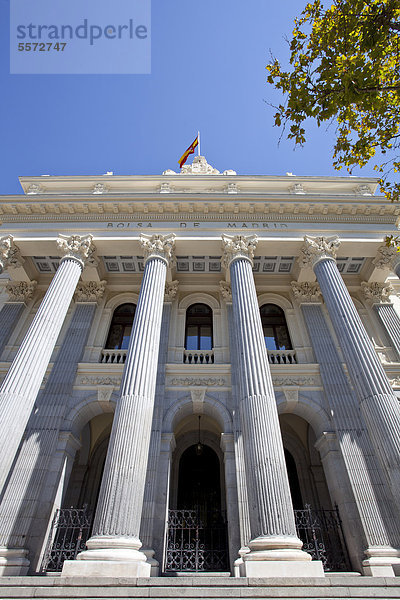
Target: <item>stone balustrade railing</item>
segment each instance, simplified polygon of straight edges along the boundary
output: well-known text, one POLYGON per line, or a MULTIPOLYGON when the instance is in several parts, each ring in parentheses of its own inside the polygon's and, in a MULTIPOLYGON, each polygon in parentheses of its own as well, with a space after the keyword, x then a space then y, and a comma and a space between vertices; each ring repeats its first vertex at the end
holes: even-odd
POLYGON ((297 364, 296 350, 267 350, 268 358, 270 364, 297 364))
POLYGON ((126 359, 127 351, 126 349, 102 349, 99 363, 110 364, 124 364, 126 359))
POLYGON ((186 350, 186 348, 183 352, 183 364, 214 364, 214 350, 186 350))

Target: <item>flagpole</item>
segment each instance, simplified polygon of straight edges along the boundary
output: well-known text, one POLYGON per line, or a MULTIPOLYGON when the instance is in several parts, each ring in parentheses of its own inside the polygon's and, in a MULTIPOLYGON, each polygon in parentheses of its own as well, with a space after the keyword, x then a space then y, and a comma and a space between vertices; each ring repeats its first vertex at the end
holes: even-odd
POLYGON ((200 156, 200 133, 198 130, 198 156, 200 156))

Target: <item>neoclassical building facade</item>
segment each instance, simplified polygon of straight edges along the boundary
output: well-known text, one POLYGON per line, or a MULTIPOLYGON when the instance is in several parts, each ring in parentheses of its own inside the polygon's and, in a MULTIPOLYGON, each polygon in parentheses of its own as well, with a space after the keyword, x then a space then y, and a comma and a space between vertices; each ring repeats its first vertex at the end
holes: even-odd
POLYGON ((386 235, 396 232, 400 208, 376 194, 376 179, 347 177, 241 176, 230 170, 220 173, 199 156, 178 174, 168 170, 159 176, 21 177, 24 195, 2 196, 0 207, 0 342, 2 383, 0 390, 0 575, 17 575, 58 572, 71 576, 153 576, 163 574, 229 573, 238 577, 321 577, 335 571, 387 577, 400 575, 400 255, 383 243, 386 235))

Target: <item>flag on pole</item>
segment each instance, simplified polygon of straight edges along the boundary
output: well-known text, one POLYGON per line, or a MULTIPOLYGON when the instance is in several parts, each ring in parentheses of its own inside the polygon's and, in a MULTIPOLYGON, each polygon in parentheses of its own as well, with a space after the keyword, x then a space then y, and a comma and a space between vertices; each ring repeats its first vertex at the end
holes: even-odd
POLYGON ((193 142, 183 154, 179 161, 180 169, 184 165, 188 158, 190 154, 194 154, 195 148, 198 146, 199 142, 199 133, 193 142))

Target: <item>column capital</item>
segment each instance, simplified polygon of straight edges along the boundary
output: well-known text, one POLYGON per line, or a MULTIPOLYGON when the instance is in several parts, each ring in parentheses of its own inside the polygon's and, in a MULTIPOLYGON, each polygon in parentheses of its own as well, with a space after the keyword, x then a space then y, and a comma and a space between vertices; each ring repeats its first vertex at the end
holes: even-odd
POLYGON ((222 265, 228 269, 232 261, 238 259, 247 259, 252 265, 253 263, 254 252, 257 245, 258 239, 255 234, 247 236, 240 235, 230 236, 222 233, 222 242, 223 248, 222 265))
POLYGON ((19 248, 14 244, 13 237, 12 235, 7 235, 0 238, 0 273, 4 271, 8 267, 14 268, 18 268, 22 266, 24 260, 21 256, 19 248))
POLYGON ((174 260, 175 238, 175 234, 172 233, 165 236, 157 234, 153 235, 140 234, 140 243, 143 250, 145 263, 152 258, 159 258, 163 260, 168 264, 166 265, 172 267, 174 260))
POLYGON ((391 269, 395 270, 396 266, 400 261, 400 253, 398 252, 396 247, 383 244, 378 249, 376 257, 373 261, 374 266, 379 269, 391 269))
POLYGON ((293 281, 291 284, 292 289, 295 300, 298 304, 309 303, 322 303, 323 300, 321 291, 318 283, 314 282, 297 282, 293 281))
POLYGON ((314 238, 305 234, 304 239, 304 244, 301 249, 301 254, 298 260, 300 266, 305 268, 310 267, 314 268, 315 265, 322 260, 327 259, 335 260, 336 258, 337 248, 339 247, 340 243, 338 236, 332 236, 328 237, 320 236, 314 238))
POLYGON ((36 281, 29 282, 22 281, 17 282, 13 282, 6 285, 6 290, 8 294, 9 298, 8 302, 12 302, 25 303, 32 299, 35 290, 37 285, 36 281))
POLYGON ((362 282, 361 287, 362 293, 366 301, 372 304, 390 303, 389 296, 394 293, 394 289, 391 285, 387 283, 371 282, 362 282))
POLYGON ((177 294, 179 285, 179 281, 178 280, 174 280, 170 282, 166 282, 165 287, 164 298, 164 302, 172 302, 175 298, 177 294))
POLYGON ((93 236, 90 234, 83 236, 78 235, 66 236, 60 233, 56 244, 63 254, 61 260, 72 259, 79 263, 82 269, 83 269, 86 263, 93 263, 94 259, 93 255, 95 251, 95 247, 93 243, 93 236))
POLYGON ((220 292, 223 298, 226 302, 232 302, 232 291, 231 286, 227 281, 223 280, 219 282, 220 288, 220 292))
POLYGON ((83 282, 79 282, 77 286, 75 291, 74 298, 75 302, 90 303, 97 303, 103 296, 105 291, 106 281, 103 280, 99 282, 93 281, 83 282))

